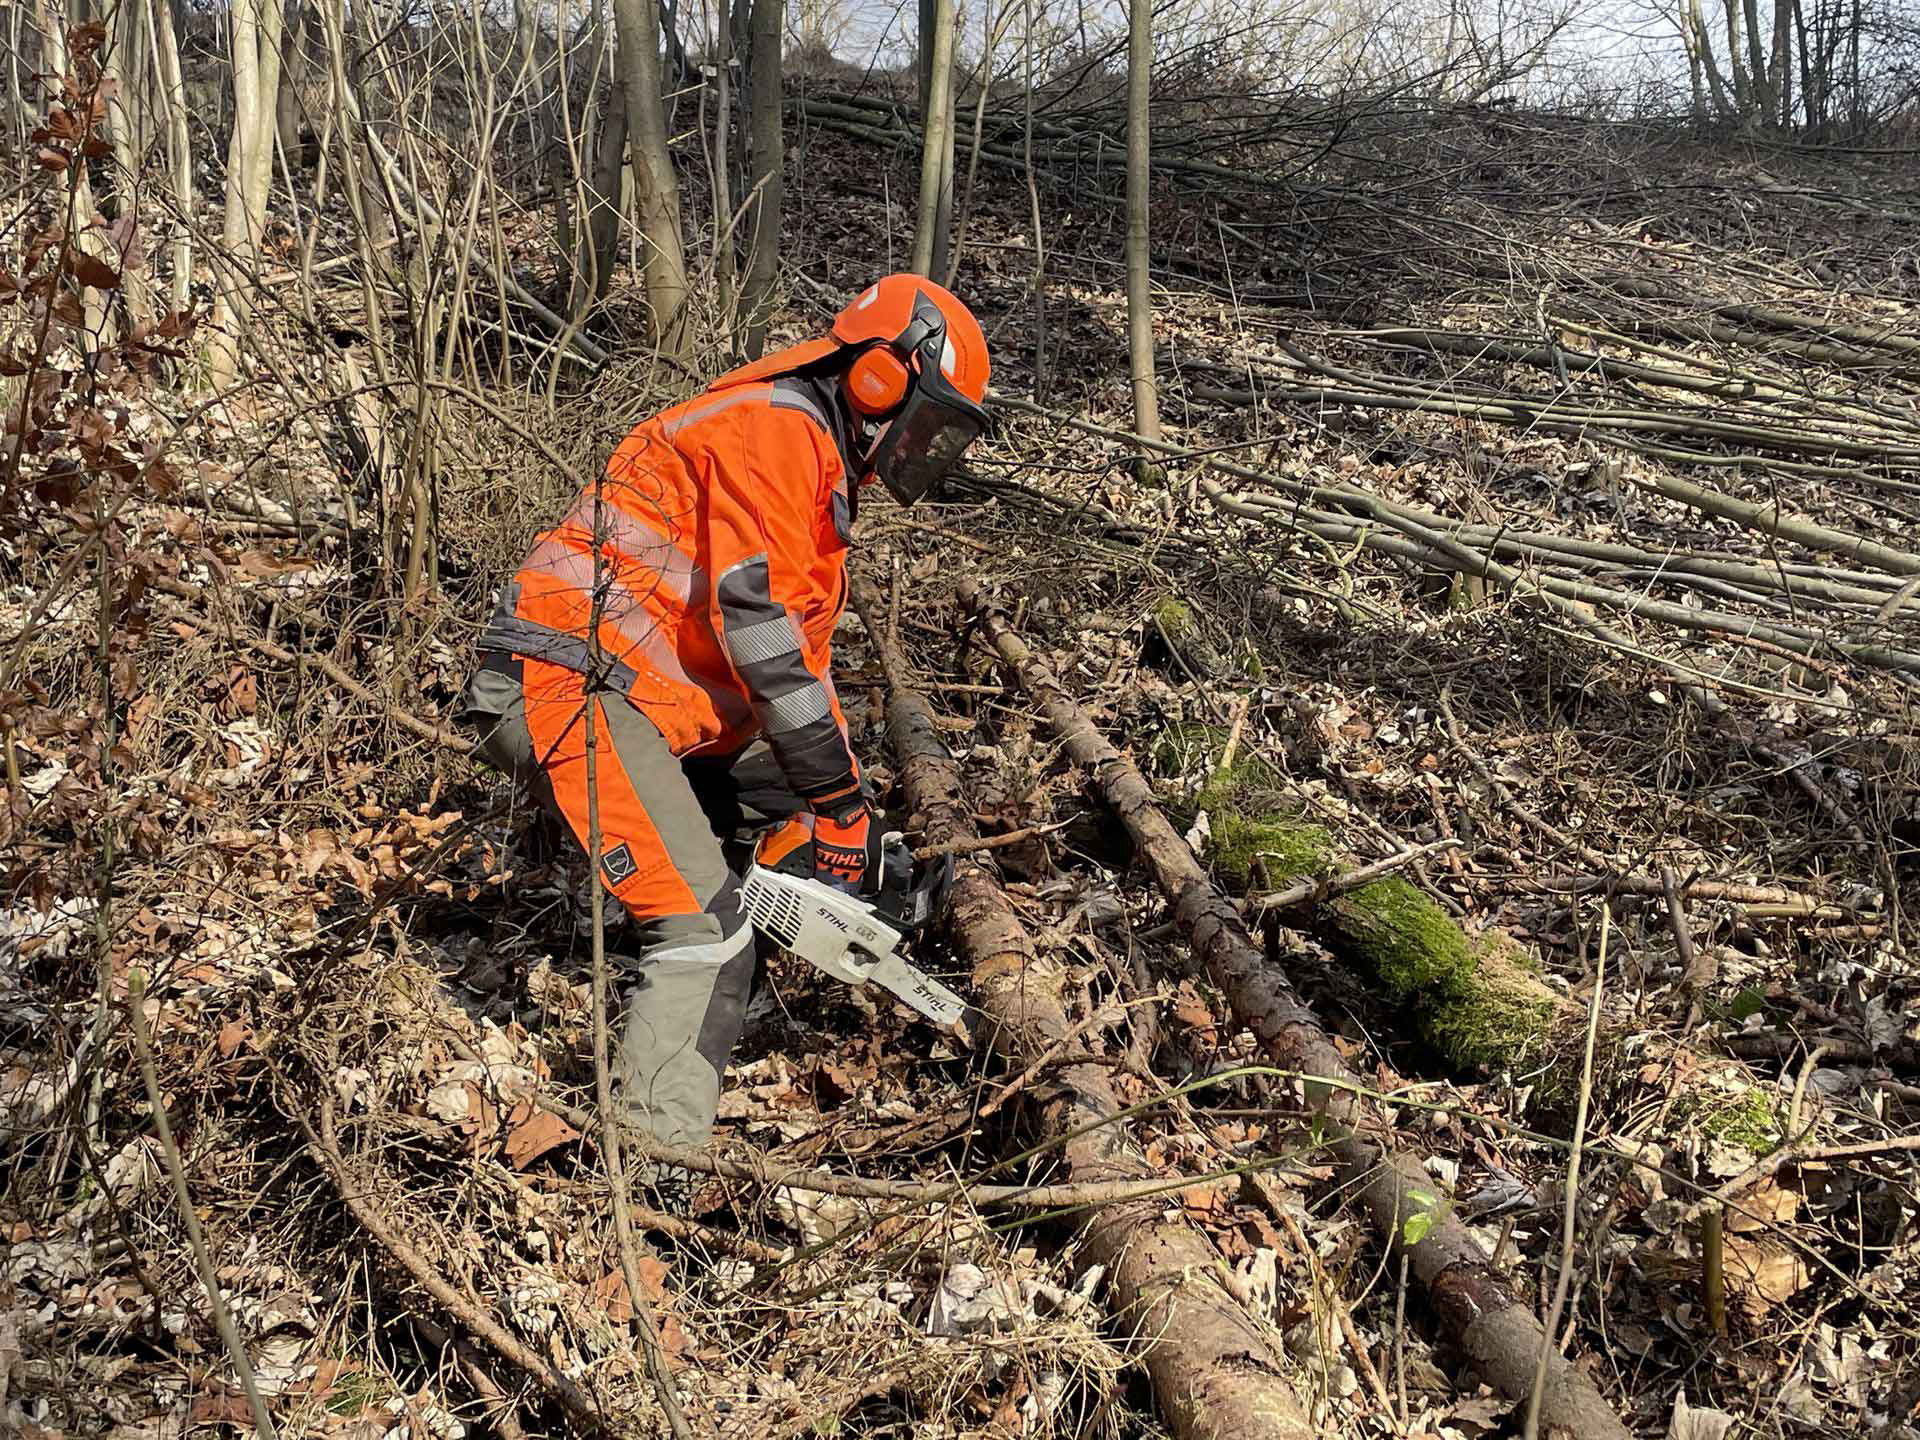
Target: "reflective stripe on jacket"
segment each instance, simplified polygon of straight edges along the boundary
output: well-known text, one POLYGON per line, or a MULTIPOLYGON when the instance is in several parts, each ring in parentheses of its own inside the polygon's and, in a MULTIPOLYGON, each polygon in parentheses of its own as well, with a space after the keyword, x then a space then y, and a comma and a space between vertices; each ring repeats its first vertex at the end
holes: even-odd
POLYGON ((596 581, 600 587, 599 662, 606 679, 654 722, 675 754, 733 749, 764 733, 796 793, 814 803, 857 794, 857 770, 830 675, 832 634, 846 602, 845 554, 851 522, 850 490, 839 422, 829 389, 799 376, 709 390, 637 426, 610 458, 604 482, 583 492, 561 522, 538 537, 482 638, 481 648, 536 658, 591 674, 597 660, 588 641, 596 581))

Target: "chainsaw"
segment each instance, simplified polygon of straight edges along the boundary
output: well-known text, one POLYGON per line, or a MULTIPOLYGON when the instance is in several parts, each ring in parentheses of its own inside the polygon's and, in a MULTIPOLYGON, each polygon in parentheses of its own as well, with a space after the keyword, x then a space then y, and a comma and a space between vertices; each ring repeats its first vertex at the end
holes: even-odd
POLYGON ((870 902, 818 881, 753 864, 742 885, 745 908, 753 927, 825 973, 858 989, 872 980, 942 1029, 960 1020, 967 1006, 960 996, 907 961, 899 951, 908 934, 924 930, 939 917, 955 869, 951 855, 939 857, 916 876, 913 858, 902 834, 890 831, 882 838, 880 891, 870 902))

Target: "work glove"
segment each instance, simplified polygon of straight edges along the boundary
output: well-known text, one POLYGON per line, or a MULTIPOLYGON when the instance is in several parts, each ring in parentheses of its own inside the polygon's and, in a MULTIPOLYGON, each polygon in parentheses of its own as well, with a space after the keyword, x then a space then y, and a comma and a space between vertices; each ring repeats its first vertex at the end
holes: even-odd
POLYGON ((844 821, 810 813, 795 815, 762 836, 755 847, 755 863, 767 869, 786 874, 815 879, 855 895, 871 896, 880 890, 882 829, 873 812, 863 806, 844 821))
POLYGON ((813 878, 851 895, 871 894, 878 890, 881 877, 881 830, 870 808, 863 805, 848 818, 843 820, 819 813, 812 817, 813 843, 813 878))

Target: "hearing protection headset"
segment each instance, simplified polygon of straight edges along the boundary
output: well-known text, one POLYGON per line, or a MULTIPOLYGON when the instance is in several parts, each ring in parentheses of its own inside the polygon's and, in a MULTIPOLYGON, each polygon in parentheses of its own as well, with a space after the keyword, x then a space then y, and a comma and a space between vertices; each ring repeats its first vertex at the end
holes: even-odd
POLYGON ((848 401, 857 412, 869 418, 881 418, 895 411, 906 398, 911 382, 910 372, 889 341, 881 340, 870 344, 850 365, 844 381, 848 401))

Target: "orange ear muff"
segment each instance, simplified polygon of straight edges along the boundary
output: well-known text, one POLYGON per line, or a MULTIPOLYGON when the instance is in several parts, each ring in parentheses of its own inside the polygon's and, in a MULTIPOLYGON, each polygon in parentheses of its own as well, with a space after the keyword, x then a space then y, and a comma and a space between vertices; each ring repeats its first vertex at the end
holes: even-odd
POLYGON ((910 378, 906 365, 885 342, 869 347, 857 357, 847 371, 845 384, 849 400, 854 409, 869 417, 884 416, 897 409, 907 396, 910 378))

